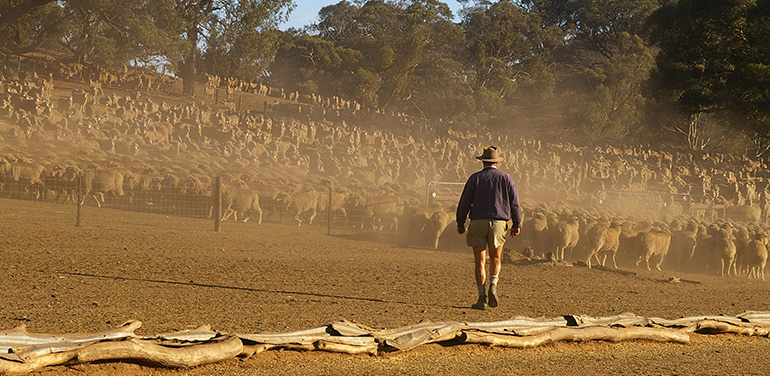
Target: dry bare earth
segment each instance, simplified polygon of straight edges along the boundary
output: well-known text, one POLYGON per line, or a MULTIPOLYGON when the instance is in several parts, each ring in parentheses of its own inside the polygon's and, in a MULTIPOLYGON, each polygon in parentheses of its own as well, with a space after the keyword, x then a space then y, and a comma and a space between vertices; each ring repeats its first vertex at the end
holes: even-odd
MULTIPOLYGON (((137 334, 152 335, 210 324, 214 330, 233 333, 284 332, 311 328, 344 318, 379 328, 397 328, 423 321, 499 321, 515 316, 552 317, 567 314, 607 316, 625 312, 669 318, 710 314, 737 314, 749 310, 770 310, 770 284, 741 277, 675 275, 701 284, 664 282, 674 274, 640 272, 635 276, 592 269, 541 264, 506 264, 500 287, 502 306, 482 312, 467 309, 475 297, 471 253, 397 247, 394 240, 377 234, 368 240, 358 233, 325 235, 325 228, 226 223, 221 234, 206 230, 207 224, 191 222, 198 230, 167 229, 179 226, 178 219, 161 217, 150 226, 135 228, 7 223, 0 226, 0 247, 3 261, 0 265, 0 328, 8 329, 24 323, 30 332, 66 333, 99 331, 112 328, 130 319, 140 319, 144 324, 137 334)), ((96 364, 49 368, 38 374, 164 375, 319 374, 478 374, 491 372, 513 374, 766 374, 770 340, 763 338, 693 335, 692 344, 621 343, 559 344, 526 350, 462 346, 431 345, 383 357, 355 356, 324 353, 267 352, 244 361, 235 360, 194 369, 164 370, 123 363, 96 364)), ((15 202, 0 200, 0 218, 6 218, 15 202)), ((122 213, 105 209, 98 212, 106 221, 122 213)))

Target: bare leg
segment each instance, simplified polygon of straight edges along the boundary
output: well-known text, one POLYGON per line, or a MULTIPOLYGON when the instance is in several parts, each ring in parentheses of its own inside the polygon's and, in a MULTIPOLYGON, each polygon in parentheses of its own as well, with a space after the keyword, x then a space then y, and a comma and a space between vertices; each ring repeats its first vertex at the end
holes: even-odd
POLYGON ((478 300, 471 308, 483 310, 487 308, 486 299, 487 298, 485 289, 486 275, 485 265, 486 261, 486 247, 482 246, 483 247, 473 247, 475 263, 475 276, 478 292, 478 300))
MULTIPOLYGON (((485 245, 480 247, 473 247, 474 256, 475 262, 475 277, 477 286, 481 286, 485 285, 486 279, 485 262, 486 264, 486 249, 485 245)), ((494 266, 491 266, 490 269, 494 269, 494 266)), ((499 263, 498 265, 498 271, 499 269, 499 263)))
MULTIPOLYGON (((503 246, 494 248, 492 247, 489 248, 490 266, 490 276, 499 276, 501 268, 501 260, 502 258, 503 246)), ((478 276, 477 281, 478 283, 478 276)))
POLYGON ((502 257, 503 247, 489 247, 490 261, 490 283, 488 297, 488 305, 493 308, 498 306, 499 303, 496 289, 499 275, 501 268, 501 261, 502 257))

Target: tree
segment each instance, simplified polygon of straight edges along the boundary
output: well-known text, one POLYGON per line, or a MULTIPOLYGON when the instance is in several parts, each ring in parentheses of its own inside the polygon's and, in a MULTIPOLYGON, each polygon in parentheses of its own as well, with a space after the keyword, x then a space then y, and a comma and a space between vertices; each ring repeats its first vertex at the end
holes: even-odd
MULTIPOLYGON (((458 98, 467 93, 459 57, 462 53, 463 35, 461 28, 453 23, 451 11, 447 4, 436 0, 412 0, 408 1, 343 1, 323 8, 319 13, 319 23, 309 28, 310 32, 318 32, 317 37, 334 45, 334 50, 319 42, 300 36, 278 54, 296 55, 302 70, 294 71, 303 89, 316 86, 321 93, 333 92, 338 96, 354 95, 350 98, 369 106, 429 117, 450 116, 466 108, 458 98), (337 76, 336 81, 325 78, 312 78, 311 72, 320 72, 328 77, 337 76), (335 62, 330 70, 328 61, 335 62)), ((288 78, 291 73, 280 64, 270 70, 288 78)), ((291 60, 281 56, 281 63, 293 64, 291 60)))
POLYGON ((467 91, 460 73, 463 67, 459 61, 464 41, 462 29, 452 22, 452 13, 445 3, 434 0, 418 0, 411 3, 403 12, 399 20, 399 30, 402 30, 401 43, 396 45, 397 57, 392 65, 385 73, 383 91, 389 92, 384 107, 392 103, 396 109, 424 117, 452 117, 457 113, 470 108, 462 106, 463 100, 457 100, 457 95, 462 96, 467 91))
POLYGON ((747 59, 738 65, 735 80, 737 86, 743 90, 735 90, 735 106, 733 110, 742 121, 744 131, 751 135, 754 142, 754 155, 759 156, 766 154, 770 148, 770 0, 761 0, 748 11, 745 35, 750 49, 746 55, 747 59))
POLYGON ((177 42, 176 47, 167 49, 163 53, 175 69, 176 73, 183 81, 183 92, 189 96, 193 93, 196 76, 203 65, 202 56, 206 58, 208 68, 228 76, 232 75, 244 79, 256 79, 272 56, 275 35, 270 33, 280 21, 285 19, 294 5, 293 0, 165 0, 163 6, 175 15, 165 27, 167 34, 175 36, 177 42))
POLYGON ((113 0, 72 0, 61 3, 68 20, 65 33, 57 42, 67 55, 82 63, 95 63, 105 66, 121 66, 133 61, 144 62, 164 49, 173 36, 167 35, 159 25, 166 23, 165 17, 169 14, 157 6, 163 3, 149 0, 135 1, 126 3, 113 0))
POLYGON ((534 106, 552 95, 555 73, 550 52, 554 45, 558 43, 559 33, 557 29, 550 27, 543 27, 542 19, 537 15, 508 0, 502 0, 494 4, 467 9, 462 24, 466 36, 467 54, 467 69, 470 85, 473 89, 476 97, 476 111, 486 113, 488 117, 501 117, 510 118, 512 113, 534 106))
POLYGON ((565 95, 568 104, 566 108, 572 130, 575 134, 588 138, 601 138, 618 141, 627 139, 638 127, 643 117, 645 99, 642 94, 642 86, 647 80, 654 61, 652 54, 639 36, 622 33, 617 42, 617 51, 602 64, 586 69, 581 76, 586 81, 586 89, 579 92, 569 92, 565 95))
MULTIPOLYGON (((675 106, 683 118, 698 118, 699 113, 706 113, 723 127, 729 127, 735 132, 749 135, 765 144, 770 137, 768 126, 770 118, 768 84, 770 80, 770 62, 768 58, 768 1, 721 0, 717 1, 693 0, 682 0, 670 4, 656 12, 651 19, 651 35, 661 50, 656 59, 657 64, 650 81, 651 94, 657 101, 675 106)), ((760 146, 756 150, 760 154, 768 149, 760 146)))
POLYGON ((55 0, 14 0, 0 3, 0 35, 4 36, 0 41, 0 51, 7 53, 22 54, 37 50, 42 46, 52 44, 51 40, 60 37, 63 33, 63 21, 66 16, 62 8, 55 0))
POLYGON ((277 29, 278 23, 286 18, 293 5, 291 1, 263 1, 222 1, 218 10, 211 14, 210 19, 205 26, 205 49, 202 55, 202 62, 203 70, 211 74, 229 77, 235 77, 248 80, 254 80, 262 76, 269 65, 278 48, 279 35, 277 29))
POLYGON ((296 35, 288 32, 283 35, 280 48, 270 69, 271 82, 290 91, 296 91, 307 94, 318 94, 328 97, 337 96, 356 100, 366 106, 372 106, 376 104, 376 92, 379 87, 379 78, 376 73, 366 69, 363 62, 366 58, 358 51, 336 45, 330 41, 314 36, 304 34, 296 35))

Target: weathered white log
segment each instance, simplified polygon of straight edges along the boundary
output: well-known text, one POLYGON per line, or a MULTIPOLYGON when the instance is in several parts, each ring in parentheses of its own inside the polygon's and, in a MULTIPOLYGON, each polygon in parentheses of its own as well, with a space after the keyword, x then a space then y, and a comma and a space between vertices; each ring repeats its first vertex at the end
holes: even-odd
POLYGON ((4 356, 3 358, 9 360, 15 360, 24 362, 28 362, 35 358, 49 354, 70 351, 99 342, 100 341, 93 341, 89 342, 71 342, 48 344, 39 344, 21 347, 15 347, 11 349, 12 353, 11 355, 17 355, 16 359, 4 356))
POLYGON ((237 356, 240 358, 249 358, 253 356, 269 350, 280 346, 276 345, 262 344, 243 344, 242 352, 237 356))
POLYGON ((396 338, 405 334, 426 328, 433 328, 439 326, 445 325, 445 323, 435 323, 428 321, 422 321, 422 322, 406 327, 390 329, 384 329, 375 331, 371 333, 374 337, 385 339, 391 339, 396 338))
POLYGON ((140 321, 133 320, 127 322, 116 328, 96 333, 70 334, 59 335, 40 333, 31 333, 27 332, 26 326, 22 325, 7 331, 0 331, 0 351, 6 352, 7 349, 18 346, 26 346, 44 344, 90 342, 104 340, 109 340, 120 339, 130 337, 135 337, 134 332, 142 326, 140 321))
POLYGON ((235 334, 239 337, 256 343, 275 344, 287 344, 291 343, 300 344, 312 344, 321 339, 331 336, 327 331, 327 327, 320 327, 311 329, 286 333, 269 333, 247 334, 235 334))
POLYGON ((316 343, 317 350, 357 355, 355 354, 364 354, 377 355, 378 351, 379 345, 375 342, 365 346, 345 344, 331 341, 321 340, 316 343))
POLYGON ((582 315, 569 315, 568 317, 573 326, 619 326, 624 327, 646 325, 646 318, 637 316, 632 313, 624 313, 619 315, 607 317, 598 317, 600 318, 582 315))
MULTIPOLYGON (((377 355, 379 349, 379 345, 373 337, 351 337, 327 336, 310 343, 299 343, 299 341, 288 339, 283 343, 261 343, 250 345, 244 344, 243 352, 239 356, 247 358, 271 349, 278 348, 293 350, 311 351, 316 350, 352 354, 366 354, 377 355)), ((247 338, 243 338, 250 342, 247 338)))
POLYGON ((50 365, 81 363, 110 360, 127 360, 165 367, 189 367, 239 357, 249 357, 274 348, 308 351, 318 350, 344 353, 377 355, 381 351, 404 351, 424 344, 447 341, 458 338, 464 342, 509 347, 532 347, 559 341, 581 342, 643 340, 688 343, 692 332, 711 334, 729 333, 770 337, 770 312, 746 312, 739 317, 721 316, 696 316, 672 320, 639 317, 632 314, 623 314, 609 317, 571 316, 550 319, 518 317, 503 321, 484 323, 445 322, 441 323, 422 322, 408 327, 378 330, 347 321, 333 323, 323 327, 286 333, 239 334, 231 337, 212 331, 208 326, 149 337, 137 337, 133 332, 142 324, 138 321, 130 322, 118 328, 98 333, 65 335, 29 334, 23 326, 0 333, 0 349, 3 345, 9 352, 0 355, 0 373, 29 372, 50 365))
POLYGON ((704 320, 697 323, 695 332, 706 334, 726 334, 724 333, 738 334, 750 336, 757 336, 766 337, 770 336, 770 327, 750 324, 744 325, 735 325, 730 323, 711 320, 704 320))
POLYGON ((563 341, 574 342, 601 341, 620 342, 620 341, 641 340, 661 342, 689 343, 690 339, 688 334, 675 329, 653 328, 627 328, 589 327, 578 328, 566 327, 560 327, 547 332, 531 336, 520 336, 508 335, 469 330, 464 331, 463 341, 467 343, 473 343, 507 347, 522 348, 536 347, 546 344, 563 341))
POLYGON ((757 323, 761 324, 770 325, 770 312, 752 311, 748 311, 741 314, 737 315, 737 317, 743 320, 748 321, 752 323, 757 323))
POLYGON ((113 340, 136 337, 134 331, 141 327, 141 321, 131 320, 118 327, 101 332, 57 335, 41 333, 28 333, 24 325, 15 328, 8 331, 0 332, 0 359, 15 361, 24 361, 32 358, 51 353, 69 351, 104 340, 113 340))
POLYGON ((406 330, 399 335, 392 338, 383 338, 382 341, 387 345, 400 350, 408 350, 420 345, 450 340, 455 338, 461 334, 463 329, 467 328, 466 324, 456 323, 444 323, 426 327, 421 327, 410 330, 406 330))
POLYGON ((194 329, 160 334, 155 337, 162 340, 186 342, 204 342, 209 341, 222 334, 211 330, 210 325, 204 325, 194 329))
POLYGON ((353 354, 365 353, 376 354, 379 345, 375 338, 371 336, 350 337, 340 336, 333 336, 329 334, 327 328, 322 327, 309 330, 282 334, 238 334, 239 338, 251 342, 279 347, 283 347, 290 346, 295 349, 293 346, 298 345, 303 349, 320 350, 336 352, 341 352, 353 354))
POLYGON ((731 323, 739 326, 743 322, 740 318, 725 316, 718 316, 714 315, 712 316, 695 316, 671 320, 654 317, 648 318, 649 322, 660 326, 669 328, 674 327, 688 327, 694 325, 700 321, 708 320, 731 323))
POLYGON ((15 373, 27 373, 52 365, 89 363, 99 361, 112 360, 129 360, 162 367, 174 368, 191 367, 218 362, 234 358, 242 352, 243 348, 241 340, 236 337, 229 337, 218 341, 192 346, 173 348, 148 343, 135 338, 130 338, 119 341, 104 341, 69 351, 47 354, 22 363, 9 361, 0 361, 0 372, 15 373))
POLYGON ((508 320, 492 322, 472 322, 466 323, 469 327, 489 329, 495 327, 503 328, 508 327, 531 327, 554 326, 567 326, 567 321, 564 317, 554 318, 538 318, 516 317, 508 320))
POLYGON ((363 336, 370 335, 377 331, 377 330, 364 325, 348 321, 340 321, 329 324, 332 330, 342 336, 353 337, 363 336))

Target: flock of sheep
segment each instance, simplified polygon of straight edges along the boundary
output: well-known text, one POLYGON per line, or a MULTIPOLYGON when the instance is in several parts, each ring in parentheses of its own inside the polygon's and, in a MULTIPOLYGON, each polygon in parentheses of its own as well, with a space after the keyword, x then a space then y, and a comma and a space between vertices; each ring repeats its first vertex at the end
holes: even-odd
MULTIPOLYGON (((239 93, 239 101, 267 103, 258 110, 238 110, 231 95, 221 98, 185 99, 149 84, 126 89, 116 77, 133 77, 131 82, 164 82, 162 75, 143 73, 138 77, 96 69, 89 73, 39 73, 21 68, 0 74, 0 143, 4 154, 0 156, 0 196, 68 203, 81 203, 202 217, 212 216, 211 196, 215 177, 223 177, 223 219, 260 222, 266 220, 308 225, 330 217, 339 226, 397 232, 421 245, 437 247, 453 228, 455 197, 444 198, 445 205, 426 205, 425 189, 431 181, 462 182, 481 165, 473 158, 484 145, 499 145, 506 160, 502 166, 515 180, 526 208, 522 235, 510 244, 538 257, 550 254, 558 260, 671 269, 722 274, 750 274, 762 278, 767 256, 765 230, 770 189, 768 168, 762 161, 740 156, 636 147, 587 146, 517 137, 464 125, 364 110, 352 102, 311 97, 273 95, 261 85, 239 93)), ((227 88, 233 81, 210 78, 205 87, 227 88)))

